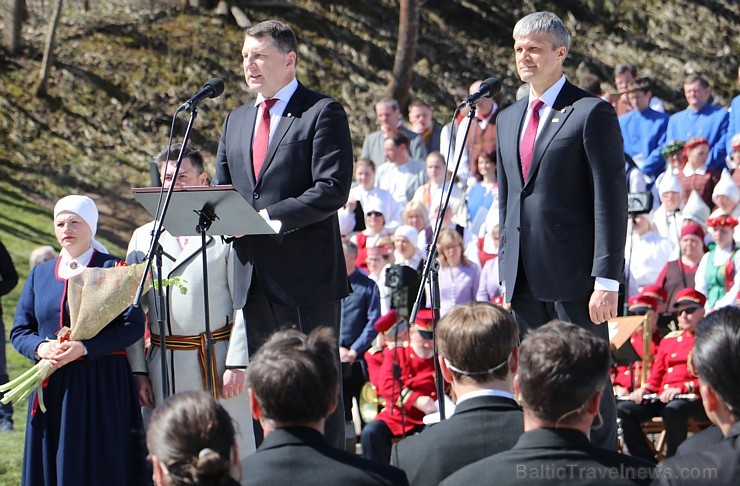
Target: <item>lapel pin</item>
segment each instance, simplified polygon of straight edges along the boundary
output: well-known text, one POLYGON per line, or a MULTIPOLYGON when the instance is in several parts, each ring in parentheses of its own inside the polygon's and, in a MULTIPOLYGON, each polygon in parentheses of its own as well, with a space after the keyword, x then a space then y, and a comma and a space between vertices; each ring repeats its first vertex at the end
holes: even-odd
POLYGON ((553 118, 551 122, 554 123, 560 122, 559 121, 559 119, 557 118, 553 118))
POLYGON ((290 113, 289 113, 285 116, 290 117, 293 115, 290 113))
POLYGON ((566 112, 566 111, 565 107, 564 109, 563 109, 559 112, 564 113, 566 112))

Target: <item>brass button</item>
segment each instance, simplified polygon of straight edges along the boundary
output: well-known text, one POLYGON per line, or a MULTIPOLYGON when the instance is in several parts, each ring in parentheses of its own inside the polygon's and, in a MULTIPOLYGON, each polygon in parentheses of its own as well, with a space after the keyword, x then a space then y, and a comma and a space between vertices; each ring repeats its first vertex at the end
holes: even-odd
POLYGON ((672 373, 673 371, 673 367, 669 367, 667 370, 667 373, 672 373))

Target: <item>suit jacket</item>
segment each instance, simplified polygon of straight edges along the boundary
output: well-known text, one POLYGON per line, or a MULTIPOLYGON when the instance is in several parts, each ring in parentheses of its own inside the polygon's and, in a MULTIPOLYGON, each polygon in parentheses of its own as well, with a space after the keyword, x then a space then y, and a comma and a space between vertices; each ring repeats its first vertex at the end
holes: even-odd
POLYGON ((523 431, 523 413, 515 401, 507 398, 495 396, 482 396, 463 401, 450 418, 428 428, 419 434, 411 436, 394 445, 390 463, 405 471, 411 485, 435 485, 459 469, 474 462, 512 448, 523 431))
POLYGON ((573 429, 537 429, 524 433, 519 439, 513 449, 476 462, 463 468, 446 479, 441 484, 446 486, 453 485, 541 485, 564 483, 571 485, 601 485, 605 483, 618 485, 649 484, 655 468, 650 463, 613 451, 594 447, 585 435, 573 429))
POLYGON ((249 474, 242 479, 244 485, 346 485, 407 485, 408 481, 403 471, 388 465, 369 460, 333 447, 326 440, 323 435, 314 429, 303 427, 287 427, 274 430, 268 435, 255 453, 246 459, 244 469, 249 474))
POLYGON ((591 95, 566 81, 553 106, 549 116, 539 121, 544 124, 537 138, 527 181, 522 180, 518 146, 528 102, 525 97, 501 112, 497 120, 497 151, 499 187, 500 237, 499 269, 508 300, 513 296, 520 258, 524 266, 533 295, 541 301, 574 301, 587 300, 594 289, 594 276, 622 281, 627 214, 627 203, 622 139, 616 114, 610 104, 591 95))
POLYGON ((341 244, 337 212, 347 201, 352 178, 353 152, 347 117, 340 103, 324 95, 311 91, 300 84, 290 99, 272 136, 260 174, 254 174, 251 156, 257 109, 252 102, 242 105, 228 114, 224 123, 217 156, 214 184, 232 184, 256 211, 266 209, 271 219, 282 221, 279 236, 261 235, 238 238, 233 242, 236 255, 234 301, 235 309, 244 306, 253 268, 257 272, 262 290, 271 301, 284 305, 299 306, 320 304, 339 300, 348 294, 349 289, 341 244))
POLYGON ((653 484, 658 485, 690 485, 703 483, 708 484, 733 486, 740 483, 740 422, 735 422, 730 430, 729 434, 716 444, 708 444, 701 450, 693 451, 689 454, 678 455, 668 459, 659 465, 657 477, 653 484), (697 476, 701 473, 705 476, 697 476))

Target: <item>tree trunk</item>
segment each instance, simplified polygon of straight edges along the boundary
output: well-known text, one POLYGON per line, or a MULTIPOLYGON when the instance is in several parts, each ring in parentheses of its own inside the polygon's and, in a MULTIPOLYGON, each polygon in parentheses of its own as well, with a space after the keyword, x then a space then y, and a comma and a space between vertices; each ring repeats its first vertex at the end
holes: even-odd
POLYGON ((24 0, 4 0, 5 7, 4 18, 5 19, 4 38, 4 43, 10 54, 14 55, 21 49, 21 31, 23 20, 24 0))
POLYGON ((409 103, 409 92, 413 75, 413 66, 415 62, 419 25, 419 0, 401 0, 399 12, 399 22, 398 39, 392 76, 387 89, 387 96, 398 101, 402 111, 405 112, 409 103))
POLYGON ((54 56, 53 52, 55 40, 56 30, 61 14, 63 0, 56 0, 56 2, 49 26, 49 30, 44 52, 42 62, 39 78, 35 91, 37 97, 44 97, 47 93, 47 88, 50 71, 54 56))

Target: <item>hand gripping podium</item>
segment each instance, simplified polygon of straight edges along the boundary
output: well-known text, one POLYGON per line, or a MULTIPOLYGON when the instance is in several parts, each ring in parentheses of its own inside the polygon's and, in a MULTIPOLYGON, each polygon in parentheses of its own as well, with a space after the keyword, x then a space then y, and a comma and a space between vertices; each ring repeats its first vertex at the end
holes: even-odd
MULTIPOLYGON (((164 219, 161 223, 157 219, 162 217, 162 199, 164 195, 160 187, 134 188, 134 197, 155 219, 155 231, 164 227, 172 236, 201 236, 201 246, 203 267, 204 317, 206 341, 206 368, 208 392, 218 397, 212 369, 213 343, 211 335, 208 284, 207 251, 207 233, 214 235, 253 235, 278 234, 271 225, 261 217, 255 209, 231 186, 191 186, 180 188, 172 188, 171 199, 172 203, 165 212, 164 219)), ((165 327, 161 317, 170 313, 159 312, 159 320, 163 395, 165 399, 169 394, 169 387, 167 382, 166 345, 165 327)), ((160 308, 164 312, 167 303, 162 295, 161 280, 158 287, 160 308)), ((158 258, 158 276, 161 277, 161 258, 158 258)))

